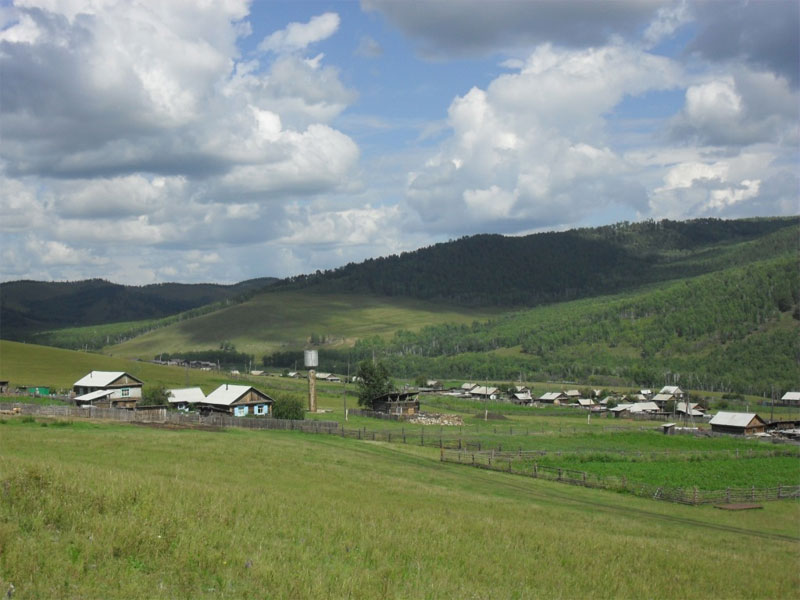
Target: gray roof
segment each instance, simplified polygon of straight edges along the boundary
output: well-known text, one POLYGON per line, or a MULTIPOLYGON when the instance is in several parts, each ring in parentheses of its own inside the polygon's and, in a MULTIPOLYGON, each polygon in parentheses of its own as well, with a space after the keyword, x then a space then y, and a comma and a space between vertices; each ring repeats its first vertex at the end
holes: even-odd
POLYGON ((202 402, 221 406, 230 406, 252 389, 256 389, 252 386, 226 384, 222 384, 204 399, 202 402))
POLYGON ((712 425, 717 425, 743 428, 750 424, 753 419, 757 419, 762 422, 764 421, 755 413, 748 413, 726 412, 720 411, 708 422, 712 425))
POLYGON ((788 392, 787 392, 780 398, 784 401, 800 401, 800 392, 792 391, 788 392))
POLYGON ((134 380, 141 383, 138 379, 125 372, 93 371, 91 372, 76 382, 75 381, 74 387, 105 387, 112 384, 116 380, 125 375, 134 380))
POLYGON ((561 399, 564 395, 562 392, 548 392, 544 394, 538 399, 546 401, 549 400, 561 399))
POLYGON ((91 401, 112 395, 115 392, 112 390, 97 390, 92 392, 75 397, 74 400, 79 401, 91 401))
POLYGON ((171 403, 180 403, 184 402, 191 403, 202 402, 206 400, 206 397, 201 388, 197 387, 193 387, 189 388, 171 389, 167 390, 168 396, 168 401, 171 403))

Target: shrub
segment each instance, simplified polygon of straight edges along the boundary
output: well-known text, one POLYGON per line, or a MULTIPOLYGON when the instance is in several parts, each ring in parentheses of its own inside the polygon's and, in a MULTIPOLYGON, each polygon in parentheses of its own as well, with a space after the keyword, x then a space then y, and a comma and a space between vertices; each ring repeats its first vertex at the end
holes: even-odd
POLYGON ((273 417, 279 419, 303 420, 305 415, 304 404, 297 396, 283 396, 275 399, 273 406, 273 417))

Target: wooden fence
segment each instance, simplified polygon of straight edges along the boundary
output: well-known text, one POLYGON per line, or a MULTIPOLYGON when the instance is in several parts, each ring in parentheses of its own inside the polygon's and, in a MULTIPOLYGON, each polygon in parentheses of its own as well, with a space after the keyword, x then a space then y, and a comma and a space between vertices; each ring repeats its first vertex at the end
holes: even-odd
POLYGON ((254 418, 246 418, 217 414, 202 416, 197 413, 181 413, 162 408, 142 410, 131 410, 111 408, 40 405, 16 403, 14 404, 0 404, 0 411, 13 412, 16 408, 19 414, 66 418, 83 418, 116 421, 120 422, 170 424, 182 426, 231 427, 254 429, 279 430, 294 430, 315 433, 328 433, 335 432, 339 426, 338 422, 310 420, 283 420, 266 417, 254 418))
POLYGON ((641 497, 692 505, 766 501, 791 498, 796 499, 800 498, 800 485, 781 485, 770 488, 758 488, 754 487, 738 488, 731 487, 720 490, 703 490, 696 488, 672 488, 631 481, 624 477, 612 476, 602 476, 577 470, 541 465, 527 461, 517 461, 518 454, 512 453, 454 451, 442 449, 440 457, 441 461, 465 464, 476 467, 580 486, 626 492, 641 497))

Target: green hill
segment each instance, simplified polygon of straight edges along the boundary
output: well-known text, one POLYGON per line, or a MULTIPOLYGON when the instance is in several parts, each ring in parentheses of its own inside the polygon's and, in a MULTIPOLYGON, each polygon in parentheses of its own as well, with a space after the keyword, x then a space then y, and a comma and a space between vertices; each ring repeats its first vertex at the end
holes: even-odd
POLYGON ((290 289, 410 297, 468 306, 528 306, 611 293, 639 287, 645 283, 654 283, 712 272, 727 267, 798 251, 798 229, 800 218, 785 218, 733 220, 706 219, 680 222, 665 220, 537 234, 519 237, 495 235, 477 235, 399 255, 373 259, 324 272, 282 280, 273 287, 275 291, 290 289))
POLYGON ((266 287, 276 280, 269 278, 259 278, 232 285, 167 283, 142 286, 125 286, 98 279, 73 282, 12 281, 0 284, 0 335, 3 339, 30 340, 35 333, 68 327, 158 318, 219 302, 228 301, 266 287))

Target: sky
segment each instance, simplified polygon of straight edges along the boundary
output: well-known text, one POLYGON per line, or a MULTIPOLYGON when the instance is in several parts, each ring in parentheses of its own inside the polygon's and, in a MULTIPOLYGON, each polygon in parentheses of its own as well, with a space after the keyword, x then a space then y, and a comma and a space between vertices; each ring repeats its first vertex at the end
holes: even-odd
POLYGON ((800 5, 797 1, 524 0, 362 0, 358 2, 207 0, 0 0, 0 279, 73 280, 96 278, 137 285, 170 281, 231 283, 262 276, 284 277, 411 250, 476 233, 516 235, 647 219, 733 218, 800 214, 800 41, 800 5))

